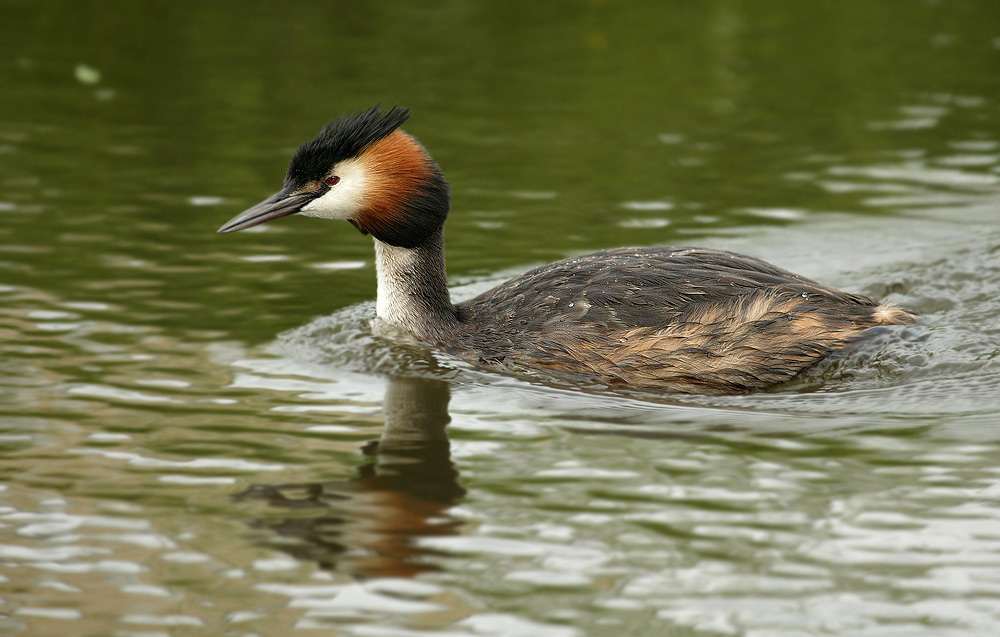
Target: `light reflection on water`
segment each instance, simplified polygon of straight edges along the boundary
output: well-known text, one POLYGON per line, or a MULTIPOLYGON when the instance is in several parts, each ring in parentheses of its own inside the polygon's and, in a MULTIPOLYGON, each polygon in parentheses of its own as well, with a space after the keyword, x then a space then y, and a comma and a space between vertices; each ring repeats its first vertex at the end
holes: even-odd
MULTIPOLYGON (((64 624, 143 631, 234 625, 261 632, 322 627, 362 627, 388 621, 401 627, 395 634, 449 626, 449 634, 610 634, 636 625, 648 630, 688 629, 696 634, 736 634, 747 629, 869 635, 877 627, 921 635, 947 627, 954 634, 982 634, 998 622, 1000 527, 995 435, 998 335, 983 318, 995 315, 1000 269, 986 206, 979 201, 950 213, 981 235, 915 213, 900 251, 872 255, 866 238, 846 253, 812 261, 826 244, 851 245, 846 236, 879 237, 877 219, 865 233, 835 214, 763 236, 718 239, 727 247, 779 256, 802 271, 833 267, 864 290, 887 293, 926 315, 923 324, 815 370, 796 386, 756 396, 656 399, 576 391, 493 374, 409 345, 390 345, 370 335, 370 305, 356 306, 290 331, 260 351, 225 342, 182 342, 153 327, 120 323, 112 306, 92 301, 65 303, 28 288, 10 290, 20 300, 4 313, 4 328, 20 334, 6 359, 8 408, 23 415, 6 418, 7 472, 17 478, 5 490, 3 557, 8 601, 16 609, 6 625, 55 632, 64 624), (68 375, 69 368, 88 371, 86 381, 68 375)), ((483 280, 458 289, 461 297, 491 284, 483 280)), ((876 186, 896 178, 866 170, 876 186)))
MULTIPOLYGON (((448 626, 448 634, 612 634, 630 628, 726 635, 748 631, 866 634, 882 629, 910 634, 985 634, 998 622, 1000 526, 996 436, 998 334, 991 326, 1000 274, 991 210, 984 195, 948 213, 963 225, 945 224, 926 207, 912 213, 898 251, 875 251, 884 221, 815 215, 801 225, 750 237, 717 238, 721 246, 763 254, 809 274, 830 267, 859 289, 895 297, 924 314, 924 322, 822 366, 788 388, 747 397, 659 397, 608 395, 497 375, 410 345, 391 345, 371 335, 368 303, 304 324, 258 350, 219 340, 177 340, 157 326, 126 324, 112 305, 94 301, 65 302, 26 287, 10 289, 2 327, 17 334, 6 357, 6 474, 3 557, 9 628, 58 633, 69 622, 86 630, 167 631, 229 625, 261 633, 324 627, 364 634, 418 634, 448 626), (829 244, 852 247, 839 255, 823 251, 829 244), (388 622, 400 628, 380 633, 372 626, 388 622)), ((876 171, 857 171, 877 187, 897 179, 876 171)), ((459 287, 459 297, 490 286, 492 279, 459 287)))
MULTIPOLYGON (((967 241, 963 255, 944 237, 945 259, 914 266, 908 254, 880 255, 871 270, 850 273, 862 285, 885 285, 906 273, 903 301, 926 314, 921 337, 888 339, 815 372, 816 388, 734 397, 656 399, 584 392, 493 374, 409 345, 391 345, 370 335, 370 305, 357 306, 292 330, 259 352, 228 343, 185 343, 107 319, 104 306, 6 313, 4 326, 21 329, 21 346, 94 371, 89 382, 29 382, 38 368, 16 375, 25 382, 11 395, 44 413, 8 420, 9 472, 19 478, 5 490, 3 561, 15 613, 7 626, 55 631, 64 622, 146 631, 233 625, 259 632, 326 627, 373 635, 371 622, 396 624, 393 635, 449 626, 448 634, 608 634, 632 627, 731 635, 750 630, 869 635, 877 627, 913 634, 981 634, 997 624, 1000 476, 992 427, 997 410, 996 334, 974 327, 973 318, 997 302, 985 292, 1000 285, 994 237, 967 241)), ((818 235, 835 241, 837 221, 818 218, 813 226, 782 230, 781 240, 795 239, 786 259, 808 258, 818 235)), ((754 241, 765 252, 773 250, 768 235, 754 241)), ((481 281, 458 291, 467 295, 490 283, 481 281)))

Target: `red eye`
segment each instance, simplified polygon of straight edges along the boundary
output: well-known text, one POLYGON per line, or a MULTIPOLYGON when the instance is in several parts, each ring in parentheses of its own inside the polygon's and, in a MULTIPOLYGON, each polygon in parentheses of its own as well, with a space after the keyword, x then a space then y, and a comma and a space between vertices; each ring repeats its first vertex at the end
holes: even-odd
POLYGON ((330 176, 325 179, 325 183, 331 186, 335 185, 340 181, 340 177, 338 176, 330 176))

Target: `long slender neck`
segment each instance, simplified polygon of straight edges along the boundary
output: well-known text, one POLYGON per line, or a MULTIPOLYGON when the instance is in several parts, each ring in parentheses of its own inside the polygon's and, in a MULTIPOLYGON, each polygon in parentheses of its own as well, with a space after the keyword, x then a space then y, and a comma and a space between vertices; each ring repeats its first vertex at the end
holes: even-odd
POLYGON ((457 323, 455 308, 451 303, 447 284, 444 251, 443 227, 437 230, 422 244, 414 248, 398 247, 375 239, 376 264, 378 285, 376 311, 379 318, 406 329, 422 339, 433 341, 440 338, 457 323))

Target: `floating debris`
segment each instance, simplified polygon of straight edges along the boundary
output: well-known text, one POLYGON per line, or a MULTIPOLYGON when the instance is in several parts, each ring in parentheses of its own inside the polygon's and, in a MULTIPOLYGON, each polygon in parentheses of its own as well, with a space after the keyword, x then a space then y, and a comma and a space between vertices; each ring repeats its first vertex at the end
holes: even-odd
POLYGON ((80 64, 75 67, 74 74, 75 78, 82 84, 93 85, 99 83, 101 79, 101 73, 97 69, 83 64, 80 64))

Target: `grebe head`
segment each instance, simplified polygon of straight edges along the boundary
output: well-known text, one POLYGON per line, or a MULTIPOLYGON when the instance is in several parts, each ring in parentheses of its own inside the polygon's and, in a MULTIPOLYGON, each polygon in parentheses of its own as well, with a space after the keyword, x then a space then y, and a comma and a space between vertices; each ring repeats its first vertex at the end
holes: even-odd
POLYGON ((233 218, 219 229, 219 233, 234 232, 295 213, 318 218, 347 220, 362 232, 390 245, 411 248, 421 245, 443 225, 449 208, 448 186, 437 165, 427 152, 415 139, 397 128, 409 117, 408 109, 393 107, 384 112, 376 106, 368 110, 342 116, 328 123, 314 139, 300 146, 291 161, 281 191, 233 218))

